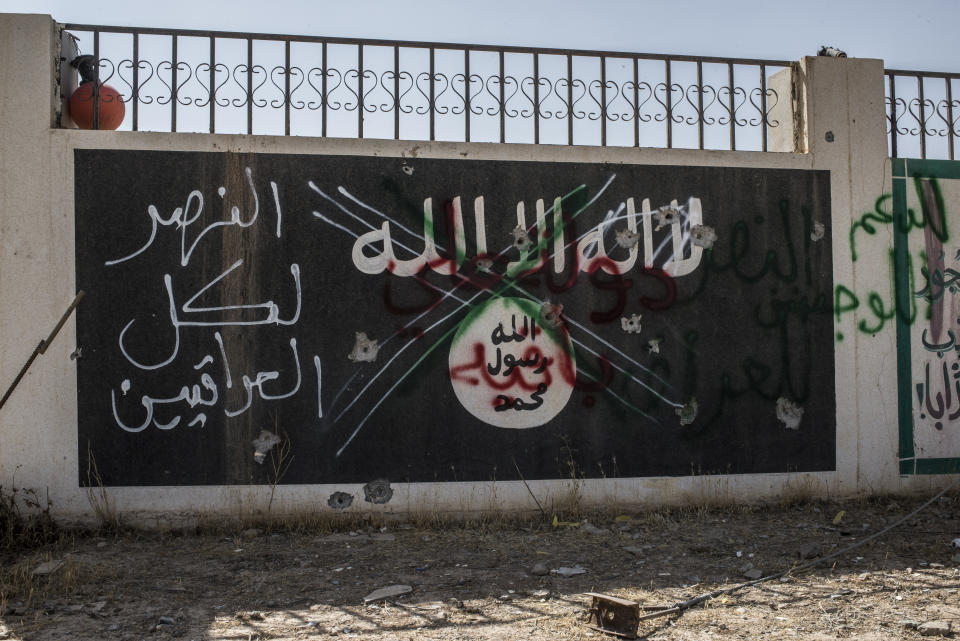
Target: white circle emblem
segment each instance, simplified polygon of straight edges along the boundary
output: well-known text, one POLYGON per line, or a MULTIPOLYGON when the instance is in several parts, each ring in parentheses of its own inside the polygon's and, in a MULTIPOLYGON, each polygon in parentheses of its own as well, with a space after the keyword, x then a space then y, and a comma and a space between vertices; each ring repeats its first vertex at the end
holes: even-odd
POLYGON ((539 305, 530 300, 517 298, 493 298, 473 310, 461 323, 451 345, 449 363, 451 383, 458 400, 473 415, 488 424, 502 428, 525 429, 543 425, 555 417, 566 405, 573 391, 576 372, 574 352, 565 327, 555 319, 545 318, 539 305))

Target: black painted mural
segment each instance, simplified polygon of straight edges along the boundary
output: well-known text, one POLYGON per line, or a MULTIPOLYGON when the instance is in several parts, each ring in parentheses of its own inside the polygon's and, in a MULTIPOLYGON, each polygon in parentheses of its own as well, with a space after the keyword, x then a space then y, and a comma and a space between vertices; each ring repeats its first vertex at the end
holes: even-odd
POLYGON ((80 481, 88 484, 88 454, 93 456, 104 485, 141 485, 364 482, 375 478, 413 482, 615 477, 834 470, 835 418, 829 173, 797 170, 258 154, 76 150, 76 285, 88 294, 77 311, 80 481))

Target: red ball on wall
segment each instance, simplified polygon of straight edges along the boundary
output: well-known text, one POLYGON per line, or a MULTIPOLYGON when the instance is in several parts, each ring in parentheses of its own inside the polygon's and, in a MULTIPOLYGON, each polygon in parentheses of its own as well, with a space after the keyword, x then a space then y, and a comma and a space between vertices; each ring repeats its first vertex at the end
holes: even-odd
MULTIPOLYGON (((101 84, 99 90, 99 130, 115 130, 121 125, 125 115, 125 107, 122 97, 118 91, 109 85, 101 84)), ((71 96, 68 103, 70 116, 80 129, 93 129, 94 123, 94 117, 93 82, 83 82, 71 96)))

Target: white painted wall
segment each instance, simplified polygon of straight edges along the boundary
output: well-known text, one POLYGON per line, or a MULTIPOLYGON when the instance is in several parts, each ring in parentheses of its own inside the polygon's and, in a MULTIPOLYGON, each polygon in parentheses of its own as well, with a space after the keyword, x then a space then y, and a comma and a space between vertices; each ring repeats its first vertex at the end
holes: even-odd
MULTIPOLYGON (((877 196, 892 189, 884 130, 883 64, 878 60, 806 58, 799 63, 800 153, 779 153, 412 142, 204 134, 89 131, 53 128, 54 44, 58 32, 48 16, 0 14, 0 59, 13 63, 0 65, 0 134, 0 384, 5 388, 38 343, 54 325, 74 295, 74 148, 89 148, 395 156, 416 153, 419 157, 626 163, 773 168, 824 169, 831 172, 834 279, 858 291, 890 291, 890 278, 885 250, 851 263, 848 240, 851 221, 872 208, 877 196)), ((873 337, 855 331, 860 313, 844 317, 844 340, 836 344, 837 430, 837 472, 600 480, 530 482, 541 503, 562 502, 575 488, 585 503, 656 504, 718 500, 757 501, 788 492, 810 491, 834 496, 928 488, 943 481, 935 477, 899 477, 897 465, 896 355, 893 323, 873 337)), ((76 369, 70 355, 76 345, 73 318, 44 355, 38 359, 0 414, 0 485, 48 489, 56 516, 72 519, 93 518, 85 489, 78 487, 76 369)), ((239 516, 265 509, 270 487, 109 488, 110 501, 130 520, 162 524, 196 516, 239 516)), ((398 512, 537 509, 522 482, 394 485, 394 500, 375 509, 398 512)), ((360 486, 279 486, 272 508, 276 513, 325 510, 327 497, 337 489, 362 497, 360 486)), ((871 243, 891 246, 890 229, 882 229, 871 243)), ((358 499, 350 510, 372 509, 358 499)), ((776 148, 789 148, 789 142, 778 141, 776 148)))

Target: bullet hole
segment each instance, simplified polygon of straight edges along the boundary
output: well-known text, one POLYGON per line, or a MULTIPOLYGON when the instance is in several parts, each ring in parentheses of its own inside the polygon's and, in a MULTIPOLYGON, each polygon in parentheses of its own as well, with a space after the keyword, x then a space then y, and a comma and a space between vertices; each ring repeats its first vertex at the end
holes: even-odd
POLYGON ((345 509, 351 506, 354 498, 351 494, 343 492, 333 492, 328 499, 328 506, 334 509, 341 510, 345 509))
POLYGON ((493 260, 489 258, 477 258, 475 262, 476 270, 478 272, 488 273, 491 272, 493 264, 493 260))
POLYGON ((511 232, 514 239, 513 243, 516 248, 522 252, 527 251, 532 245, 532 241, 524 228, 518 225, 511 232))
POLYGON ((401 169, 406 175, 411 176, 414 174, 414 170, 413 166, 409 165, 404 161, 401 167, 401 169))
POLYGON ((690 233, 691 241, 693 245, 702 247, 707 249, 711 248, 717 239, 717 235, 715 231, 712 227, 703 225, 695 225, 691 227, 690 233))
POLYGON ((692 424, 696 417, 698 409, 698 404, 695 398, 691 398, 689 402, 682 407, 675 409, 675 414, 679 416, 681 426, 692 424))
POLYGON ((82 348, 80 347, 76 347, 74 351, 70 354, 70 360, 75 360, 79 359, 82 355, 82 348))
POLYGON ((825 233, 825 227, 823 223, 816 220, 813 224, 813 229, 810 235, 811 240, 815 242, 820 240, 824 237, 825 233))
POLYGON ((673 206, 662 206, 655 212, 657 219, 657 225, 654 231, 658 231, 663 227, 679 221, 680 212, 679 209, 673 206))
POLYGON ((545 302, 540 309, 543 322, 548 326, 556 328, 562 324, 562 319, 563 305, 559 304, 553 304, 549 302, 545 302))
POLYGON ((632 248, 638 245, 639 237, 638 233, 629 229, 616 230, 616 242, 620 247, 628 249, 632 248))
POLYGON ((257 438, 252 441, 254 448, 254 459, 257 464, 262 464, 267 454, 273 447, 281 442, 281 439, 275 434, 267 430, 262 430, 257 438))
POLYGON ((833 132, 831 131, 827 131, 825 135, 825 141, 829 143, 830 143, 834 142, 835 138, 833 132))
POLYGON ((358 362, 371 362, 375 361, 379 349, 376 340, 369 339, 364 332, 355 332, 356 339, 355 346, 348 356, 351 361, 358 362))
POLYGON ((363 486, 364 498, 366 502, 377 504, 384 504, 390 501, 393 495, 393 491, 388 480, 384 479, 378 479, 370 482, 363 486))
POLYGON ((639 334, 641 331, 641 315, 637 314, 634 314, 629 317, 621 317, 621 324, 622 330, 628 333, 634 333, 639 334))
POLYGON ((649 354, 660 354, 660 343, 662 342, 662 338, 655 338, 648 341, 648 345, 647 349, 649 354))
POLYGON ((804 408, 784 397, 779 397, 776 403, 776 415, 779 420, 784 423, 785 429, 798 430, 804 412, 804 408))

